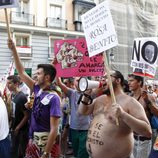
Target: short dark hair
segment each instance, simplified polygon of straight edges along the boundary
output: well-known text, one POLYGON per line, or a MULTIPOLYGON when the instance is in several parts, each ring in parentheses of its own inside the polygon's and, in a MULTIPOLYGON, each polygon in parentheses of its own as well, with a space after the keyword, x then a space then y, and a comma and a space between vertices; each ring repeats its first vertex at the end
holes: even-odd
POLYGON ((37 67, 37 69, 42 68, 44 72, 45 75, 49 75, 50 77, 50 81, 53 82, 56 76, 56 69, 53 65, 49 64, 38 64, 37 67))
POLYGON ((15 75, 11 75, 7 77, 7 80, 12 80, 12 81, 15 85, 16 83, 20 83, 20 79, 19 76, 15 75))
POLYGON ((139 82, 141 82, 141 88, 143 86, 144 82, 144 78, 142 76, 138 76, 133 74, 128 74, 128 77, 131 77, 139 82))
POLYGON ((124 80, 124 84, 123 88, 124 92, 129 93, 130 93, 128 82, 127 80, 124 80))
POLYGON ((118 79, 119 77, 121 80, 121 86, 125 85, 124 84, 124 78, 123 74, 119 71, 115 70, 112 70, 115 72, 111 73, 111 77, 112 75, 113 77, 118 79))

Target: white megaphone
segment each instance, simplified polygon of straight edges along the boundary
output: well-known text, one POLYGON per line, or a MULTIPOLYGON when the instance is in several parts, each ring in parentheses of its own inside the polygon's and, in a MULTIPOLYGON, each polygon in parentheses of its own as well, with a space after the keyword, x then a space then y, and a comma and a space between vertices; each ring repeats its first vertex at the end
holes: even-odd
POLYGON ((79 79, 78 86, 81 92, 82 91, 83 92, 87 90, 88 89, 98 88, 102 86, 101 82, 92 80, 88 80, 86 77, 82 77, 79 79))

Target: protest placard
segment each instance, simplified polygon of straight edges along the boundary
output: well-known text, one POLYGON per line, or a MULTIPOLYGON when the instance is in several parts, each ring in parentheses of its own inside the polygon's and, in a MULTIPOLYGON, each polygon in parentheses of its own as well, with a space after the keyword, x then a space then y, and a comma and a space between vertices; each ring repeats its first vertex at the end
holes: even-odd
POLYGON ((78 38, 80 39, 63 40, 59 40, 55 41, 55 45, 54 49, 55 53, 55 56, 57 60, 57 64, 55 65, 57 70, 57 76, 64 77, 84 76, 102 76, 104 71, 104 63, 102 58, 102 54, 97 55, 90 58, 89 59, 87 48, 86 40, 83 38, 78 38))
POLYGON ((136 38, 134 41, 132 57, 131 63, 131 67, 133 67, 133 73, 134 73, 141 76, 146 76, 152 78, 155 76, 157 66, 158 52, 158 38, 156 37, 145 37, 143 38, 136 38))
POLYGON ((1 0, 0 3, 0 8, 11 8, 18 7, 18 0, 1 0))
POLYGON ((98 54, 115 46, 119 44, 118 43, 117 37, 113 23, 112 17, 110 11, 108 1, 105 1, 103 2, 87 12, 81 16, 82 22, 83 27, 87 43, 89 55, 90 57, 94 55, 98 54))
POLYGON ((0 9, 3 8, 4 8, 5 14, 5 16, 7 27, 8 38, 11 39, 11 36, 9 22, 8 17, 7 8, 11 8, 18 7, 19 1, 17 0, 1 0, 0 3, 0 9))

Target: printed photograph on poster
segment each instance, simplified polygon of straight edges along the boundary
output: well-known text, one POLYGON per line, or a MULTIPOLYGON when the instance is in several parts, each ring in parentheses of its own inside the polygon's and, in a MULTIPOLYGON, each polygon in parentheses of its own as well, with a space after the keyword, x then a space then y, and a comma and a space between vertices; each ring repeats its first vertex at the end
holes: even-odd
POLYGON ((1 0, 0 3, 0 8, 11 8, 18 7, 18 0, 1 0))
POLYGON ((156 37, 148 37, 144 38, 137 38, 134 40, 133 49, 131 64, 131 67, 133 67, 133 72, 138 75, 143 76, 147 76, 153 78, 155 75, 157 66, 158 54, 158 47, 157 42, 158 44, 158 38, 156 37))
POLYGON ((84 76, 98 76, 103 74, 104 70, 104 63, 102 58, 102 54, 89 58, 88 53, 86 41, 83 37, 79 39, 63 40, 59 40, 55 41, 55 45, 54 49, 55 55, 57 62, 57 64, 55 65, 58 71, 57 72, 57 76, 65 77, 84 76))

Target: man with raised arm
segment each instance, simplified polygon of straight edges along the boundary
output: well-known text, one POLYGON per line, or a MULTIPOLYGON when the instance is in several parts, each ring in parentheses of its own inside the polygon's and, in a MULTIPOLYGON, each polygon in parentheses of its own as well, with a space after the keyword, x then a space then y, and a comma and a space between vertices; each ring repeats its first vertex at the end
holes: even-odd
POLYGON ((92 158, 132 158, 131 154, 133 149, 134 142, 133 135, 133 131, 140 134, 150 138, 152 133, 150 125, 144 110, 137 100, 125 94, 122 87, 124 82, 124 78, 122 74, 118 71, 112 71, 110 75, 111 75, 112 85, 113 83, 114 92, 117 104, 113 104, 108 85, 108 81, 106 78, 105 83, 104 94, 98 97, 90 104, 90 97, 88 93, 84 94, 79 107, 79 112, 86 115, 93 114, 93 119, 90 126, 88 133, 87 144, 87 149, 89 153, 92 158), (118 118, 119 125, 116 124, 118 118))
POLYGON ((8 46, 11 50, 15 61, 16 68, 20 77, 34 93, 35 97, 31 116, 31 121, 29 133, 29 137, 30 139, 29 143, 30 149, 33 145, 33 150, 30 150, 29 154, 26 156, 34 156, 37 158, 41 157, 42 158, 47 158, 51 155, 52 158, 53 156, 51 153, 53 145, 55 142, 56 137, 58 132, 58 127, 60 119, 61 114, 60 107, 60 99, 58 95, 51 89, 52 85, 51 84, 53 81, 56 75, 56 69, 50 64, 40 64, 37 66, 37 70, 36 74, 37 78, 36 82, 30 77, 27 75, 18 55, 16 48, 12 40, 8 40, 8 46), (37 136, 37 134, 45 133, 49 133, 46 137, 48 138, 44 150, 36 150, 37 146, 34 140, 34 136, 35 132, 37 136), (39 151, 38 153, 35 151, 39 151))

